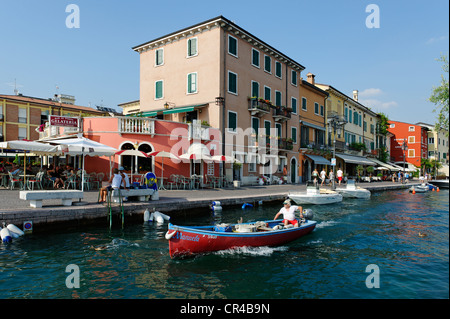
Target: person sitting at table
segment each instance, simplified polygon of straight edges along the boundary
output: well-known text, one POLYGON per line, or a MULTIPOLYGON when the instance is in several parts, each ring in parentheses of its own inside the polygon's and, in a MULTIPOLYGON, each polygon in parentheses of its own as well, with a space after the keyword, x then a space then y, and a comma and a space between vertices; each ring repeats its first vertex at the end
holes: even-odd
POLYGON ((18 176, 21 171, 18 165, 14 164, 13 167, 13 171, 12 169, 11 173, 13 176, 18 176))
MULTIPOLYGON (((61 174, 59 166, 55 166, 55 168, 47 171, 50 177, 50 178, 54 183, 53 187, 56 189, 57 188, 64 188, 64 182, 61 177, 61 174)), ((52 169, 52 166, 51 167, 52 169)))
POLYGON ((6 173, 7 172, 6 168, 5 168, 3 163, 1 163, 0 166, 0 173, 6 173))
POLYGON ((33 175, 34 173, 32 169, 32 165, 30 163, 26 168, 26 174, 29 175, 33 175))

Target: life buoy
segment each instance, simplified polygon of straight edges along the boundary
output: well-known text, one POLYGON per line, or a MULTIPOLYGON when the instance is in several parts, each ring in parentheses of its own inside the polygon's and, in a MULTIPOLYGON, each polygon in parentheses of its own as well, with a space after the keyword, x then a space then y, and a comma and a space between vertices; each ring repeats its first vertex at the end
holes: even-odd
POLYGON ((12 242, 12 237, 10 232, 8 228, 5 227, 0 230, 0 236, 2 240, 4 243, 8 243, 12 242))
POLYGON ((168 240, 170 240, 177 232, 176 230, 171 233, 170 232, 169 234, 170 230, 168 230, 165 235, 165 239, 168 240))

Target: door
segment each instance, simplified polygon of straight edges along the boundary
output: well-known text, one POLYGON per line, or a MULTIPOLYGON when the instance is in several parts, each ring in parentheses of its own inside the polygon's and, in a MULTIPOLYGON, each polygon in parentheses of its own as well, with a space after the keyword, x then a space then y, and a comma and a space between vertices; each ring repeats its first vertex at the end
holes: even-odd
POLYGON ((295 157, 294 156, 291 160, 290 167, 290 179, 291 183, 296 183, 297 171, 297 161, 295 157))

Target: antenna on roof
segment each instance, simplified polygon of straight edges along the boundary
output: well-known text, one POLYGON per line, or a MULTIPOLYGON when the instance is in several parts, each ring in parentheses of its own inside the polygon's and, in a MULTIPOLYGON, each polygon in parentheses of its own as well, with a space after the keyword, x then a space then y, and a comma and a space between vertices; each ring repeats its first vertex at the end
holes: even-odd
POLYGON ((19 94, 19 92, 17 88, 16 79, 14 79, 14 94, 17 95, 19 94))

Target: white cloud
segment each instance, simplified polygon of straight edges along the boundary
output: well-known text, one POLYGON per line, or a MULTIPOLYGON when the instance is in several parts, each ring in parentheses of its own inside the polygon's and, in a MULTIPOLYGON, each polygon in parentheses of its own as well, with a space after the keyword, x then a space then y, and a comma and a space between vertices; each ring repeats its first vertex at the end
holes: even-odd
POLYGON ((426 44, 429 45, 437 42, 447 40, 448 38, 448 34, 447 36, 433 37, 426 41, 426 44))
POLYGON ((378 96, 383 94, 382 90, 378 88, 368 88, 358 93, 358 96, 361 97, 367 97, 378 96))
POLYGON ((398 103, 394 101, 385 102, 377 99, 365 99, 361 100, 360 99, 360 103, 370 108, 375 111, 385 111, 389 109, 396 108, 398 105, 398 103))

